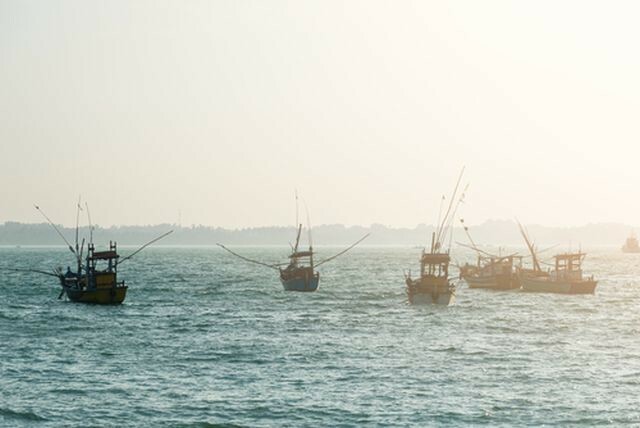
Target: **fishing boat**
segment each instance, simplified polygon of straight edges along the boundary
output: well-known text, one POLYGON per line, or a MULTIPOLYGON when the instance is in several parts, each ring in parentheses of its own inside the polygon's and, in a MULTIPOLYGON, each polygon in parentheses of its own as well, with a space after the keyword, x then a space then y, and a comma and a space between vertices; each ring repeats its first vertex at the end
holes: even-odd
POLYGON ((637 237, 632 233, 626 240, 625 244, 622 247, 622 251, 625 253, 640 253, 640 246, 637 237))
MULTIPOLYGON (((218 243, 217 245, 231 254, 245 261, 273 269, 279 272, 280 281, 285 291, 312 292, 318 290, 320 279, 320 275, 316 268, 342 255, 357 245, 370 235, 367 234, 341 252, 318 263, 314 265, 314 252, 312 242, 311 228, 308 213, 307 211, 308 229, 308 237, 309 245, 308 250, 300 250, 300 243, 303 225, 297 222, 297 233, 294 245, 291 246, 292 251, 288 257, 290 262, 283 264, 271 264, 248 258, 233 251, 222 244, 218 243)), ((297 212, 297 202, 298 198, 296 193, 296 221, 298 217, 297 212)))
POLYGON ((467 264, 460 268, 461 277, 468 284, 469 288, 482 288, 496 290, 508 290, 520 288, 520 283, 514 264, 514 260, 517 256, 512 255, 500 257, 501 256, 494 256, 478 255, 477 265, 471 265, 467 264))
POLYGON ((298 247, 303 226, 299 224, 296 242, 292 252, 289 256, 290 263, 284 268, 279 268, 280 280, 283 286, 286 291, 296 291, 307 292, 316 291, 319 285, 319 281, 320 277, 319 272, 315 271, 313 256, 314 256, 312 245, 310 245, 308 251, 299 251, 298 247))
MULTIPOLYGON (((459 176, 446 212, 442 217, 442 201, 440 208, 440 212, 436 230, 432 233, 430 250, 423 249, 420 259, 420 276, 413 279, 410 271, 405 274, 405 280, 407 297, 410 304, 421 305, 425 304, 450 305, 455 302, 456 292, 456 287, 449 275, 450 254, 448 249, 443 249, 443 243, 446 239, 448 232, 452 230, 452 222, 459 204, 463 201, 465 189, 457 200, 459 186, 464 172, 464 167, 459 176)), ((449 236, 449 248, 452 240, 449 236)))
POLYGON ((586 253, 581 252, 556 254, 553 258, 555 262, 552 270, 547 271, 543 271, 540 265, 540 261, 534 246, 524 228, 521 224, 519 224, 520 230, 530 251, 533 262, 533 269, 520 269, 519 276, 523 291, 568 294, 594 294, 597 283, 593 276, 587 277, 583 275, 582 266, 586 253))
POLYGON ((457 244, 474 250, 477 254, 477 265, 466 264, 460 267, 460 278, 465 280, 470 288, 480 288, 496 290, 503 290, 520 289, 520 284, 516 270, 513 262, 517 259, 522 260, 516 253, 505 256, 495 255, 481 249, 476 245, 469 232, 468 228, 464 223, 464 219, 460 220, 471 245, 459 243, 457 244))
POLYGON ((420 276, 413 280, 409 271, 406 277, 406 290, 409 303, 414 304, 428 304, 449 305, 455 303, 455 286, 451 281, 449 277, 449 269, 450 257, 448 252, 439 252, 431 251, 426 253, 424 249, 420 259, 420 276))
POLYGON ((147 247, 170 234, 172 230, 165 233, 145 244, 129 255, 121 259, 117 251, 117 244, 110 241, 108 249, 103 251, 96 251, 93 241, 93 226, 90 219, 88 204, 86 207, 89 224, 90 237, 87 246, 87 255, 84 259, 85 238, 80 244, 78 235, 79 227, 79 221, 80 203, 78 203, 78 212, 76 222, 76 230, 75 247, 71 245, 64 235, 60 230, 38 206, 34 207, 39 211, 67 245, 70 251, 74 254, 76 266, 74 271, 69 266, 64 274, 59 267, 50 272, 34 269, 9 269, 13 271, 22 271, 33 272, 56 277, 62 289, 59 294, 58 299, 66 295, 69 300, 73 302, 112 305, 120 304, 125 300, 128 288, 124 281, 118 279, 118 267, 147 247))
POLYGON ((93 244, 89 244, 85 268, 73 273, 69 268, 65 274, 59 273, 59 277, 62 288, 62 293, 66 293, 69 300, 76 302, 102 304, 119 304, 124 301, 128 288, 123 281, 118 281, 117 275, 118 261, 117 247, 115 242, 109 242, 109 250, 96 252, 93 244))

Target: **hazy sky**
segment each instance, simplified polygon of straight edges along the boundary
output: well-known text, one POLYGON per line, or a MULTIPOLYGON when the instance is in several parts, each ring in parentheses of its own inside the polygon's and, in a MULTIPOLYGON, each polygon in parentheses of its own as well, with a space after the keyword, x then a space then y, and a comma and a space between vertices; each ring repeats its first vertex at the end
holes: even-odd
POLYGON ((294 187, 307 199, 313 223, 412 225, 435 222, 441 193, 449 193, 461 166, 466 164, 469 193, 461 213, 472 225, 493 218, 519 218, 525 222, 558 225, 611 221, 640 224, 639 182, 640 102, 640 6, 637 2, 539 1, 200 1, 0 1, 0 220, 41 221, 32 204, 37 202, 57 223, 74 224, 78 193, 90 204, 94 221, 100 225, 174 223, 201 224, 231 227, 292 224, 295 216, 294 187))

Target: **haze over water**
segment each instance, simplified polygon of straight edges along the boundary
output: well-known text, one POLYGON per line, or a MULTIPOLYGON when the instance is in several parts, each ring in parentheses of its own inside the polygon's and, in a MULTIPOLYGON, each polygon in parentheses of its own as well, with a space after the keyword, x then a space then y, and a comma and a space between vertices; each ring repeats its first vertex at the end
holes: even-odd
MULTIPOLYGON (((406 303, 402 271, 417 268, 419 249, 396 247, 363 247, 322 267, 320 291, 312 294, 284 292, 274 272, 247 264, 215 248, 151 248, 120 269, 130 288, 125 304, 115 307, 92 306, 56 300, 59 289, 55 278, 25 273, 4 274, 0 289, 0 386, 0 426, 212 426, 225 423, 241 426, 319 426, 329 422, 345 426, 434 425, 447 426, 490 425, 637 425, 640 421, 637 399, 640 370, 640 346, 638 342, 640 257, 620 254, 616 250, 592 248, 583 269, 601 280, 595 295, 573 296, 459 289, 457 303, 450 307, 413 307, 406 303)), ((70 253, 61 248, 1 248, 0 267, 64 267, 70 253)), ((247 256, 276 262, 288 253, 287 247, 245 248, 247 256)), ((453 258, 472 261, 473 255, 462 250, 453 258)), ((320 258, 334 253, 337 248, 319 248, 320 258)))
MULTIPOLYGON (((640 218, 638 148, 640 5, 636 2, 552 1, 308 1, 0 0, 0 228, 0 254, 0 426, 333 426, 493 426, 640 425, 637 401, 640 370, 639 320, 640 257, 621 254, 618 249, 640 218), (440 211, 455 227, 462 216, 477 242, 502 246, 522 242, 513 218, 528 226, 535 244, 587 249, 584 271, 601 281, 594 295, 574 296, 471 290, 460 284, 456 305, 448 307, 408 306, 403 271, 417 272, 420 249, 439 217, 439 208, 462 200, 449 196, 462 165, 467 168, 459 190, 471 183, 458 212, 440 211), (360 247, 320 269, 320 291, 313 293, 284 292, 275 272, 251 266, 211 246, 147 248, 118 272, 130 287, 124 305, 111 307, 74 304, 58 298, 58 279, 13 269, 50 269, 74 264, 67 248, 22 246, 56 243, 89 222, 89 206, 97 242, 142 243, 178 225, 163 244, 285 244, 293 238, 298 219, 318 232, 316 244, 350 244, 371 230, 370 244, 405 243, 401 246, 360 247), (44 223, 34 203, 57 224, 66 226, 57 232, 44 223)), ((245 255, 268 262, 285 261, 289 247, 244 247, 245 255)), ((475 261, 470 252, 454 245, 453 262, 475 261)), ((317 261, 339 250, 318 245, 317 261)), ((460 227, 448 237, 455 242, 464 234, 460 227)), ((123 257, 134 249, 120 246, 123 257)))
POLYGON ((32 204, 39 204, 57 222, 73 226, 78 194, 90 203, 96 225, 180 223, 234 228, 293 224, 294 187, 306 197, 314 224, 368 225, 374 223, 405 227, 436 223, 439 197, 449 191, 461 166, 466 165, 471 186, 464 214, 471 225, 490 219, 520 218, 526 225, 571 226, 595 222, 639 223, 640 205, 635 196, 640 180, 637 115, 640 97, 640 58, 634 54, 640 35, 640 6, 634 1, 491 2, 273 1, 267 3, 242 1, 66 1, 0 0, 0 110, 5 118, 0 125, 0 197, 0 221, 40 222, 32 204))

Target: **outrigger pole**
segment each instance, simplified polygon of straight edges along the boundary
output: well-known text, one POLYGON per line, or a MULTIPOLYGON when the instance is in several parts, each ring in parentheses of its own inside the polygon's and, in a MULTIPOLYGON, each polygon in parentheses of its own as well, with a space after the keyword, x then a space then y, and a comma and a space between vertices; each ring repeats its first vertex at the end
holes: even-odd
POLYGON ((73 247, 68 241, 57 227, 42 210, 41 210, 39 206, 35 205, 34 206, 42 215, 64 241, 68 246, 69 250, 77 257, 78 257, 78 253, 75 251, 73 247))
POLYGON ((463 229, 467 237, 471 243, 473 249, 477 251, 480 251, 471 236, 467 227, 464 222, 464 218, 463 220, 461 217, 460 222, 463 226, 463 229))
POLYGON ((316 263, 315 267, 319 267, 319 266, 332 260, 342 255, 350 250, 356 246, 370 235, 368 232, 367 234, 351 245, 342 251, 335 255, 323 260, 317 264, 316 263))
MULTIPOLYGON (((435 243, 436 251, 440 248, 441 244, 441 240, 445 226, 448 222, 451 211, 453 207, 460 184, 463 175, 466 167, 463 167, 460 173, 453 192, 452 196, 450 200, 442 222, 438 225, 436 238, 435 243)), ((456 205, 456 209, 460 202, 459 200, 456 205)))
POLYGON ((279 270, 279 269, 278 265, 265 263, 245 257, 231 250, 222 244, 218 243, 216 245, 220 247, 235 256, 239 258, 248 262, 256 264, 270 268, 275 270, 279 270))
POLYGON ((30 269, 10 268, 5 268, 1 270, 20 272, 32 272, 55 277, 59 278, 60 274, 34 269, 30 269))
POLYGON ((123 263, 125 261, 131 258, 150 245, 156 242, 174 232, 171 230, 150 241, 139 248, 136 251, 120 260, 116 263, 119 265, 123 263))

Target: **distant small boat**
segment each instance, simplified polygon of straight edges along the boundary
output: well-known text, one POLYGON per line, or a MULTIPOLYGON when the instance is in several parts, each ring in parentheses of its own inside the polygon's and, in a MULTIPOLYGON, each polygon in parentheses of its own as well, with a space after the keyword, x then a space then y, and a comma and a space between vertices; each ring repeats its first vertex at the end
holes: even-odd
POLYGON ((541 269, 540 262, 535 249, 523 226, 519 224, 521 233, 530 251, 533 262, 533 269, 520 269, 519 276, 523 291, 569 294, 594 294, 597 283, 593 276, 587 277, 583 276, 582 263, 587 254, 582 252, 574 253, 565 253, 554 256, 554 269, 546 272, 541 269))
POLYGON ((625 244, 622 247, 622 251, 625 253, 640 253, 640 245, 638 240, 635 234, 631 234, 626 240, 625 244))
POLYGON ((295 248, 289 257, 290 261, 288 265, 284 268, 279 268, 281 283, 286 291, 294 291, 309 292, 316 291, 318 287, 320 275, 314 269, 314 265, 313 258, 314 254, 311 244, 308 251, 298 251, 298 246, 300 241, 300 237, 302 229, 301 223, 298 229, 295 248))
POLYGON ((286 291, 311 292, 316 291, 319 286, 320 274, 315 269, 321 265, 330 261, 345 253, 363 241, 369 234, 366 235, 344 250, 314 265, 314 254, 312 242, 310 222, 308 218, 309 246, 307 251, 299 251, 302 228, 302 224, 298 222, 298 198, 296 192, 296 211, 297 233, 295 243, 292 247, 292 251, 287 264, 270 264, 248 258, 233 251, 220 243, 216 244, 233 255, 246 261, 279 271, 280 280, 283 286, 286 291))

